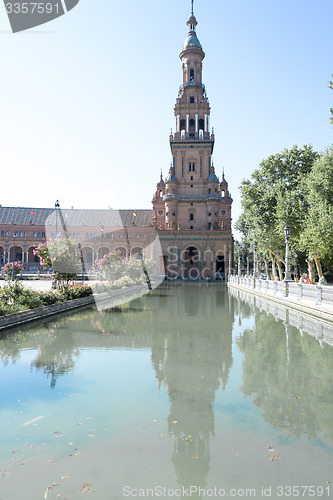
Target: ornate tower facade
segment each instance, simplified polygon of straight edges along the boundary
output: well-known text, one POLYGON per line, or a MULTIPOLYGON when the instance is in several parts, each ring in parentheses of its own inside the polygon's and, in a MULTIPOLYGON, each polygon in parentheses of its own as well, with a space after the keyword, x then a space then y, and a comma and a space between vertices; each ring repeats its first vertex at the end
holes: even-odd
POLYGON ((164 260, 163 264, 166 275, 171 279, 184 278, 195 279, 225 277, 233 242, 231 230, 231 211, 232 199, 223 173, 221 183, 216 174, 212 158, 215 140, 215 136, 210 127, 210 107, 203 80, 203 61, 205 54, 196 33, 197 21, 194 15, 192 2, 192 12, 187 22, 188 33, 180 54, 182 65, 182 81, 174 109, 175 119, 175 133, 169 137, 172 159, 168 175, 164 182, 162 174, 153 199, 153 223, 160 232, 164 260))

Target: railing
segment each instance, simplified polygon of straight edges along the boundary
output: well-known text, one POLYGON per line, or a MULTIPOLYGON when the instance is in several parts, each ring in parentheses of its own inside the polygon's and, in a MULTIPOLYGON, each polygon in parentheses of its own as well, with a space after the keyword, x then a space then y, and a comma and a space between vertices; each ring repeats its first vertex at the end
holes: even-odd
POLYGON ((275 281, 259 279, 251 277, 233 275, 228 276, 228 283, 247 288, 256 289, 256 290, 269 295, 274 295, 280 297, 290 297, 298 300, 299 301, 309 301, 313 302, 317 305, 328 305, 333 306, 333 287, 331 286, 316 284, 317 285, 312 285, 301 283, 296 283, 293 281, 275 281))

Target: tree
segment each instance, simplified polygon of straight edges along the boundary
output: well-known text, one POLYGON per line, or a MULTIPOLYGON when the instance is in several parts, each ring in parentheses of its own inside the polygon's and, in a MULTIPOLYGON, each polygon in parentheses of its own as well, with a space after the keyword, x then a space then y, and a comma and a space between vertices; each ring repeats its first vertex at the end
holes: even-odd
POLYGON ((315 274, 314 270, 316 266, 319 277, 323 276, 321 260, 332 260, 333 231, 333 148, 328 148, 320 158, 315 162, 311 171, 306 180, 307 192, 307 201, 309 208, 304 221, 300 241, 300 247, 308 253, 307 261, 309 269, 309 276, 312 283, 315 283, 315 274))
POLYGON ((75 280, 81 269, 81 256, 77 244, 66 238, 64 239, 59 239, 39 244, 35 249, 34 252, 40 259, 41 266, 45 269, 52 268, 55 272, 54 276, 57 286, 57 288, 64 289, 68 288, 69 284, 75 280))
POLYGON ((275 277, 277 264, 280 280, 283 280, 282 267, 284 260, 285 242, 283 229, 288 224, 292 230, 292 236, 291 251, 294 251, 300 236, 305 215, 308 209, 306 193, 306 185, 305 180, 312 168, 314 162, 320 155, 309 145, 302 148, 295 146, 291 150, 286 149, 282 152, 271 156, 261 162, 259 168, 252 173, 251 180, 243 180, 240 187, 243 212, 236 224, 236 229, 240 230, 248 242, 257 241, 259 251, 263 256, 266 268, 266 274, 269 276, 268 261, 271 260, 273 277, 275 277))

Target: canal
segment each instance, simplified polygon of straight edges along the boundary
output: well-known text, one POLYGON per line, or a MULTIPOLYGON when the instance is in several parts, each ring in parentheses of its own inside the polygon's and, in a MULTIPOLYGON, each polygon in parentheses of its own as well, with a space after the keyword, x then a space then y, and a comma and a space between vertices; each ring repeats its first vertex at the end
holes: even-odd
POLYGON ((90 309, 45 324, 9 334, 0 340, 1 409, 0 414, 0 500, 75 499, 85 496, 102 500, 142 497, 214 498, 231 497, 281 498, 298 496, 304 498, 333 496, 333 346, 333 327, 307 317, 295 316, 276 306, 269 312, 255 306, 251 297, 228 291, 225 286, 189 284, 159 287, 151 294, 103 313, 90 309))

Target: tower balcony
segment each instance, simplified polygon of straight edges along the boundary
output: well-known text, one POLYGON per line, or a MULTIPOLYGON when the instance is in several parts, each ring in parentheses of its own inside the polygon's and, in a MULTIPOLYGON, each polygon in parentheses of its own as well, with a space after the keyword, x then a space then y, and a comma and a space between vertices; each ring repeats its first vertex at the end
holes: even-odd
POLYGON ((196 141, 200 142, 205 141, 210 141, 214 142, 215 140, 215 134, 211 134, 210 132, 196 133, 184 132, 186 133, 177 132, 174 134, 170 135, 170 142, 177 141, 175 142, 181 141, 179 142, 190 141, 196 141))
POLYGON ((179 88, 179 92, 181 92, 187 87, 198 87, 202 88, 205 93, 205 85, 198 81, 190 81, 183 83, 179 88))

